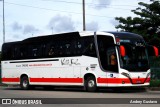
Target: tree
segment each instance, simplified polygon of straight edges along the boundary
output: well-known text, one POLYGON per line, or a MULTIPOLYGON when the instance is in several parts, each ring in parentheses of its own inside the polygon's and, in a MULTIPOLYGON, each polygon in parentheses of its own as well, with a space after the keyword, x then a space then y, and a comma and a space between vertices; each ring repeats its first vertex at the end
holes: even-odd
POLYGON ((122 17, 116 17, 115 19, 119 21, 120 24, 116 26, 117 30, 119 28, 123 31, 131 32, 139 34, 143 36, 146 41, 150 44, 154 45, 158 45, 160 46, 160 15, 160 2, 158 1, 152 1, 151 4, 149 4, 141 2, 138 3, 140 7, 139 7, 134 10, 132 10, 133 13, 137 15, 138 16, 133 18, 131 17, 124 18, 122 17))

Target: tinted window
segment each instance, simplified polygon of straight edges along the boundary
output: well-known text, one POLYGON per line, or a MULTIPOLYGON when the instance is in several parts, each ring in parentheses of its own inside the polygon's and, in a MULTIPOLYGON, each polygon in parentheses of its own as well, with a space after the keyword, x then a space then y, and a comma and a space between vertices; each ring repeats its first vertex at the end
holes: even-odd
POLYGON ((93 57, 97 57, 96 52, 94 40, 94 38, 87 38, 83 40, 84 44, 83 45, 83 52, 82 50, 83 54, 84 55, 93 57))
POLYGON ((116 47, 114 45, 114 41, 112 37, 108 36, 106 36, 98 35, 97 38, 98 43, 98 47, 100 59, 101 64, 103 69, 109 71, 118 72, 118 67, 117 58, 116 49, 115 51, 116 47))
POLYGON ((36 45, 31 48, 33 58, 34 57, 41 57, 42 55, 42 49, 41 45, 36 45))
POLYGON ((25 44, 24 46, 22 45, 18 46, 20 45, 15 45, 14 47, 13 45, 12 52, 12 58, 15 59, 23 59, 28 57, 28 48, 25 44))
POLYGON ((4 45, 2 51, 3 49, 2 57, 3 55, 3 60, 10 60, 15 59, 13 60, 24 59, 28 59, 43 58, 47 58, 64 57, 69 57, 86 55, 87 56, 96 57, 96 52, 94 40, 93 35, 91 38, 91 36, 89 37, 85 37, 73 39, 63 39, 53 40, 41 42, 33 42, 35 43, 27 42, 28 43, 21 41, 23 42, 16 42, 12 44, 10 43, 4 45))
POLYGON ((4 44, 2 48, 2 60, 8 60, 12 58, 13 56, 12 49, 11 45, 7 44, 4 44))

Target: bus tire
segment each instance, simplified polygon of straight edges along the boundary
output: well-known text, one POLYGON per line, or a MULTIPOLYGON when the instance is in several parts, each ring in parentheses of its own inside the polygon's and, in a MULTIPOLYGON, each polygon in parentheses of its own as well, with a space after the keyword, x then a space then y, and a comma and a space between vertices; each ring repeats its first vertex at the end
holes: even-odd
POLYGON ((21 89, 26 90, 30 89, 29 88, 29 80, 27 76, 23 76, 20 81, 20 85, 21 89))
POLYGON ((95 78, 96 77, 90 76, 86 79, 85 86, 86 91, 90 92, 94 92, 97 91, 97 86, 95 78))

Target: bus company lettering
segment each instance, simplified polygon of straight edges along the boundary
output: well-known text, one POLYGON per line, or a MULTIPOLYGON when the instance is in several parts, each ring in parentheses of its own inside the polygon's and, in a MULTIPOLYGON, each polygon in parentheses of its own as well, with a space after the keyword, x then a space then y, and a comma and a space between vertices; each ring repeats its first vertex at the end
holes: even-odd
POLYGON ((65 58, 61 60, 61 64, 64 65, 80 65, 79 61, 77 60, 79 59, 65 59, 65 58))
POLYGON ((52 66, 52 64, 30 64, 29 66, 31 67, 32 66, 52 66))
POLYGON ((19 64, 17 65, 15 66, 17 67, 28 67, 28 64, 19 64))

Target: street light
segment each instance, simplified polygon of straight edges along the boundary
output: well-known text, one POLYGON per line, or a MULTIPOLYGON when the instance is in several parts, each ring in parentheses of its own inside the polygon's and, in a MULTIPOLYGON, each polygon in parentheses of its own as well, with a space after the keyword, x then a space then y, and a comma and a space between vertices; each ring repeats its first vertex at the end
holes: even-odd
POLYGON ((3 1, 3 43, 5 43, 5 21, 4 8, 4 0, 3 1))
POLYGON ((83 0, 83 4, 82 2, 83 6, 82 7, 83 9, 83 30, 85 31, 86 30, 85 21, 85 0, 83 0))
POLYGON ((0 0, 1 1, 3 2, 3 43, 5 43, 5 21, 4 8, 4 0, 0 0))

